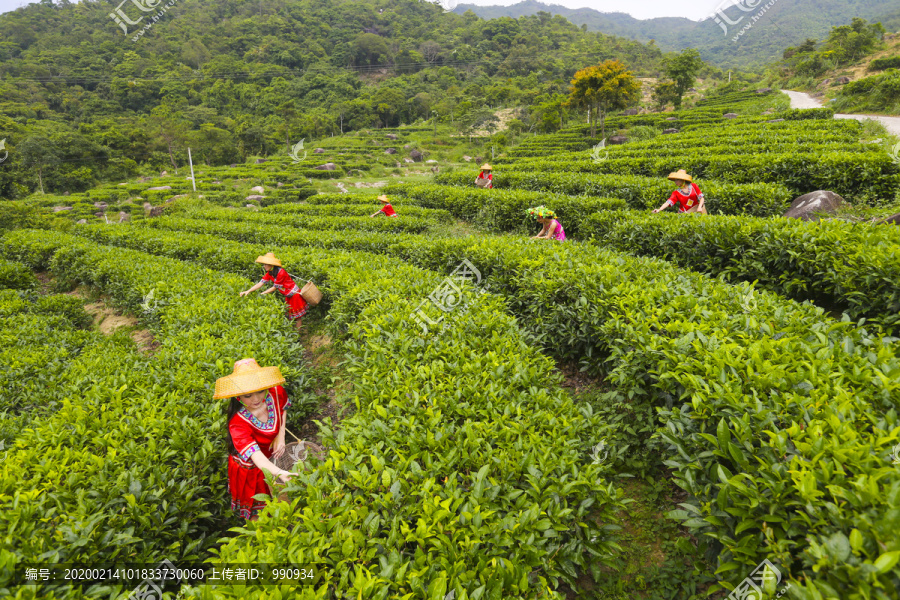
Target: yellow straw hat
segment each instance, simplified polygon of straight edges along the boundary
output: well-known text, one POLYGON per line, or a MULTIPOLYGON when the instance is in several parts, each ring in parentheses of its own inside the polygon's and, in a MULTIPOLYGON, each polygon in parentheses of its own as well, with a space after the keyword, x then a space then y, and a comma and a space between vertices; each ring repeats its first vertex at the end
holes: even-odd
POLYGON ((377 199, 380 201, 389 201, 389 200, 388 196, 383 194, 383 195, 378 196, 377 199))
POLYGON ((284 383, 285 381, 278 367, 260 367, 254 358, 246 358, 236 362, 232 374, 216 380, 214 399, 231 398, 242 395, 265 390, 284 383))
POLYGON ((669 174, 668 179, 671 180, 680 180, 690 182, 692 182, 692 177, 683 169, 669 174))
POLYGON ((492 168, 490 164, 486 163, 479 167, 483 170, 492 170, 492 168))
POLYGON ((264 264, 281 267, 283 266, 280 260, 275 257, 274 253, 270 252, 262 256, 257 257, 256 263, 264 264))

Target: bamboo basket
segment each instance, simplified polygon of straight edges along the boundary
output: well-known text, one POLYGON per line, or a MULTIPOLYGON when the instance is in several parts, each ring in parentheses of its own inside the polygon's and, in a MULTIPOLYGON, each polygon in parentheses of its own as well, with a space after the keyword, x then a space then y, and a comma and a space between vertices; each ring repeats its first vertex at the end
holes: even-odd
POLYGON ((286 444, 284 453, 273 461, 277 468, 292 472, 299 463, 305 463, 307 459, 311 456, 318 458, 323 457, 325 453, 322 447, 314 443, 302 441, 286 444))
POLYGON ((303 287, 300 292, 301 295, 310 306, 316 306, 322 300, 322 294, 312 281, 308 281, 303 287))

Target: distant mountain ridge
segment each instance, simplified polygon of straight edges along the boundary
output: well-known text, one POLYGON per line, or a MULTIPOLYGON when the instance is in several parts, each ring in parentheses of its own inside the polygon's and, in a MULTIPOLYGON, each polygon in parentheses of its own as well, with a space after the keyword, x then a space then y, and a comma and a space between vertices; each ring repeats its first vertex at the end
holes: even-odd
POLYGON ((807 38, 822 39, 833 27, 847 24, 856 16, 872 21, 886 20, 892 24, 896 23, 896 15, 900 9, 900 0, 741 0, 741 6, 731 5, 713 18, 712 10, 709 18, 699 21, 678 17, 667 17, 641 20, 620 12, 605 13, 589 8, 572 9, 558 5, 545 4, 536 0, 525 0, 510 6, 481 6, 462 3, 453 11, 462 14, 469 10, 486 19, 532 15, 542 11, 563 16, 576 25, 586 25, 589 29, 645 42, 652 40, 664 51, 679 51, 688 47, 697 48, 704 59, 723 68, 756 68, 780 59, 785 48, 802 43, 807 38))

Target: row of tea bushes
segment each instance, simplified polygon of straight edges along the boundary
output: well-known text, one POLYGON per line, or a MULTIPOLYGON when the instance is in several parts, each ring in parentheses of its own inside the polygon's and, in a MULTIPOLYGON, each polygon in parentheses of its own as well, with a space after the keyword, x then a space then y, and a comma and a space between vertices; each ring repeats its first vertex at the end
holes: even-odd
MULTIPOLYGON (((263 214, 293 215, 299 217, 369 217, 383 206, 374 196, 367 195, 363 197, 368 201, 364 203, 334 204, 321 203, 311 204, 281 204, 269 207, 262 211, 263 214)), ((392 198, 392 205, 402 217, 408 217, 431 220, 437 223, 447 223, 453 220, 451 212, 442 208, 426 208, 405 203, 402 207, 392 198)), ((381 219, 383 214, 376 217, 381 219)))
POLYGON ((618 211, 628 207, 624 200, 609 198, 576 197, 538 192, 499 189, 487 190, 471 187, 467 188, 436 185, 412 185, 398 184, 386 187, 386 192, 402 196, 419 205, 434 208, 443 207, 449 210, 455 217, 469 221, 488 230, 511 232, 536 232, 535 220, 525 214, 528 208, 544 204, 554 210, 564 224, 567 235, 579 236, 583 218, 600 211, 618 211))
POLYGON ((799 195, 818 190, 830 190, 842 195, 857 198, 863 194, 873 202, 880 198, 892 201, 900 186, 900 169, 890 156, 882 152, 799 152, 751 154, 747 152, 733 153, 737 148, 728 153, 695 149, 684 154, 661 157, 646 153, 642 156, 620 157, 613 153, 605 160, 575 160, 558 158, 517 161, 514 168, 516 172, 529 171, 565 173, 588 173, 664 177, 681 167, 695 178, 708 179, 737 184, 775 183, 788 187, 794 195, 799 195))
POLYGON ((241 221, 254 223, 261 228, 268 225, 301 226, 307 229, 336 230, 340 229, 377 231, 384 233, 423 233, 434 227, 438 223, 430 218, 407 216, 409 217, 388 218, 381 215, 377 218, 348 216, 342 217, 325 216, 313 217, 305 217, 300 214, 259 212, 248 210, 230 210, 192 205, 181 212, 182 215, 198 218, 225 221, 241 221))
MULTIPOLYGON (((342 597, 444 598, 453 589, 457 598, 561 598, 554 590, 562 579, 571 583, 588 564, 614 566, 617 547, 611 537, 619 493, 599 476, 605 467, 586 461, 586 454, 605 429, 600 417, 559 389, 552 362, 528 345, 499 298, 475 293, 464 284, 466 309, 445 331, 437 325, 418 326, 411 315, 441 281, 437 275, 384 257, 365 253, 315 253, 290 247, 229 242, 217 237, 137 228, 126 235, 90 227, 101 239, 113 234, 121 245, 173 256, 191 255, 199 264, 255 276, 254 257, 272 250, 288 265, 301 265, 320 279, 331 303, 329 315, 347 358, 351 399, 357 411, 334 432, 326 426, 328 458, 289 487, 294 499, 290 505, 278 505, 218 551, 221 562, 314 564, 323 577, 314 586, 334 589, 342 597)), ((219 586, 196 589, 187 597, 265 598, 266 587, 219 586)), ((431 305, 425 311, 431 321, 450 317, 431 305)))
POLYGON ((635 212, 612 215, 598 213, 587 217, 582 228, 583 234, 601 245, 639 255, 656 256, 688 268, 735 281, 757 281, 763 287, 799 300, 810 300, 826 308, 847 312, 853 320, 865 318, 882 326, 889 332, 900 333, 900 231, 892 227, 876 227, 831 220, 812 223, 791 219, 763 219, 709 215, 701 221, 674 215, 647 215, 635 212))
MULTIPOLYGON (((246 279, 130 250, 106 247, 71 235, 18 229, 0 239, 0 253, 38 270, 50 268, 55 275, 98 287, 120 306, 138 313, 150 290, 154 292, 152 313, 147 313, 160 346, 153 357, 143 356, 127 336, 97 345, 95 351, 79 355, 76 368, 68 368, 64 378, 46 382, 60 400, 58 410, 21 433, 0 467, 0 529, 8 533, 0 539, 0 555, 17 563, 69 563, 86 567, 103 563, 155 564, 164 559, 189 561, 203 558, 222 532, 228 508, 222 403, 210 401, 213 380, 230 372, 232 361, 254 355, 261 363, 282 365, 298 413, 311 410, 304 396, 305 378, 299 364, 300 349, 279 306, 261 299, 239 298, 237 292, 247 286, 246 279)), ((45 584, 36 596, 82 597, 78 588, 45 584)), ((25 575, 20 567, 2 571, 1 587, 9 587, 12 576, 21 584, 25 575)))
MULTIPOLYGON (((549 192, 573 196, 581 195, 622 198, 632 208, 652 209, 660 205, 672 195, 673 184, 665 178, 652 178, 636 176, 575 173, 535 172, 513 170, 496 172, 494 179, 495 189, 516 189, 549 192)), ((733 184, 714 181, 698 182, 704 193, 710 213, 741 214, 764 217, 783 214, 794 197, 786 186, 775 184, 733 184)), ((439 174, 434 180, 440 184, 459 186, 471 185, 471 174, 463 172, 439 174)))
POLYGON ((523 324, 554 353, 602 372, 622 403, 648 402, 665 410, 661 436, 676 453, 669 460, 681 485, 691 494, 687 512, 675 514, 700 533, 719 557, 719 571, 729 589, 765 558, 774 561, 804 597, 889 598, 900 583, 895 566, 900 544, 895 535, 900 498, 900 475, 890 464, 890 450, 900 437, 897 406, 900 395, 900 365, 894 347, 849 325, 828 319, 820 309, 691 274, 658 261, 631 258, 578 245, 543 245, 499 239, 482 242, 463 240, 411 240, 389 246, 389 252, 425 267, 450 270, 456 257, 467 256, 500 293, 523 324), (872 482, 862 489, 855 483, 861 478, 872 482), (844 554, 843 539, 853 540, 844 554), (565 265, 548 271, 547 264, 565 265))
POLYGON ((676 514, 706 539, 719 561, 719 572, 730 589, 766 557, 779 565, 805 598, 891 598, 900 585, 900 571, 894 568, 900 555, 900 472, 891 464, 890 449, 900 441, 900 366, 895 347, 850 326, 827 319, 820 309, 788 302, 774 295, 731 286, 654 261, 635 259, 576 245, 541 246, 507 240, 481 242, 439 240, 429 244, 395 244, 391 251, 423 266, 441 269, 452 256, 466 255, 490 281, 496 281, 514 313, 560 356, 583 360, 587 367, 599 368, 625 407, 644 398, 663 410, 661 435, 671 448, 668 463, 690 498, 685 512, 676 514))

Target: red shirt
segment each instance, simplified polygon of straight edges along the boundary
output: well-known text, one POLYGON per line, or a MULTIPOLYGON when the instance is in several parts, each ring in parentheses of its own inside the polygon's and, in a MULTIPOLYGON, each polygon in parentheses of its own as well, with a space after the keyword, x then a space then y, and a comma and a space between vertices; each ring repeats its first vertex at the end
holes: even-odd
POLYGON ((382 208, 380 212, 382 212, 387 216, 392 217, 390 216, 394 216, 397 214, 392 207, 390 203, 386 203, 382 208))
POLYGON ((272 282, 279 292, 286 296, 287 296, 293 293, 299 293, 300 291, 286 270, 282 268, 278 268, 278 273, 274 278, 271 272, 266 272, 261 280, 272 282))
POLYGON ((699 197, 701 193, 700 189, 695 183, 691 183, 691 189, 690 193, 686 195, 679 189, 674 190, 669 200, 671 202, 676 206, 677 206, 680 212, 685 212, 699 202, 699 197))
POLYGON ((481 171, 479 175, 479 178, 485 178, 489 180, 491 182, 483 189, 492 189, 492 174, 493 173, 489 172, 485 175, 485 171, 481 171))
POLYGON ((228 424, 229 432, 239 457, 231 457, 247 468, 256 468, 250 457, 257 451, 262 451, 266 458, 270 458, 272 454, 271 444, 276 438, 284 420, 285 409, 291 404, 283 387, 279 385, 269 389, 265 402, 268 416, 266 422, 262 422, 243 407, 233 416, 228 424))

